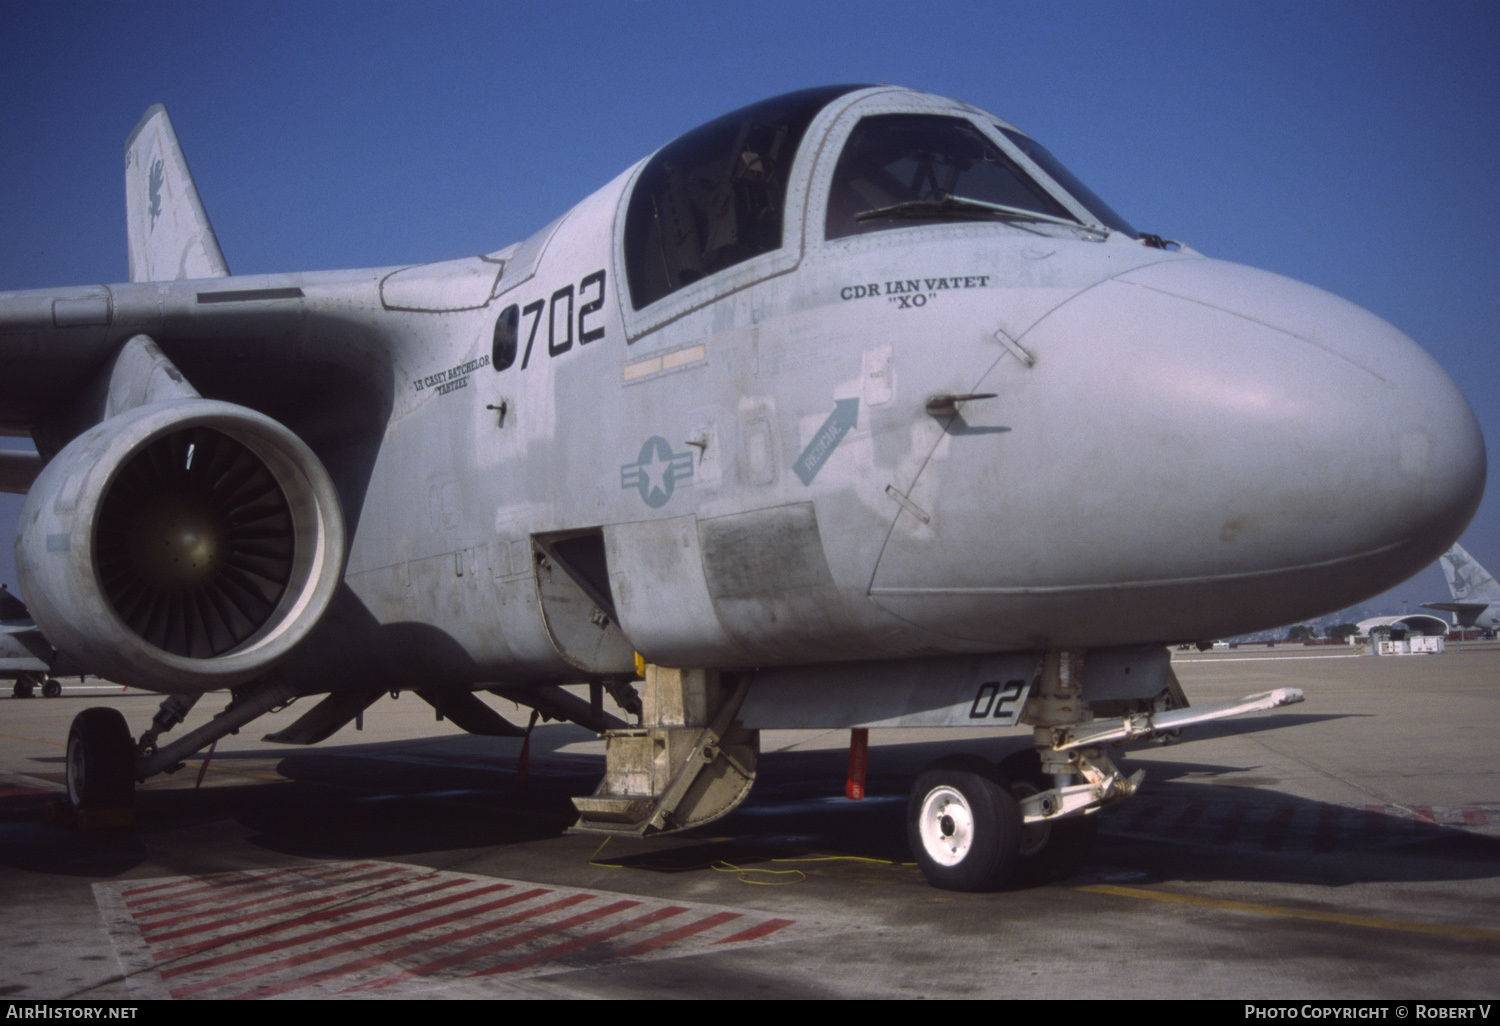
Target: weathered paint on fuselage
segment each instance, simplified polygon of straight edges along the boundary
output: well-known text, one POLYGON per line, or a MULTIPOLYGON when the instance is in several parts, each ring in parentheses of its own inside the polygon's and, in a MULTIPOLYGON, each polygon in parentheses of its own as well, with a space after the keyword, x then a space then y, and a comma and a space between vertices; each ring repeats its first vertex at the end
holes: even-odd
POLYGON ((821 212, 841 138, 862 108, 816 120, 792 180, 786 248, 643 311, 632 310, 620 267, 628 173, 574 209, 551 234, 532 275, 471 312, 414 315, 396 350, 393 417, 370 486, 381 520, 360 525, 348 580, 379 618, 441 625, 489 674, 566 675, 540 621, 530 535, 602 526, 620 625, 633 647, 660 664, 756 665, 1064 646, 1095 647, 1218 636, 1337 608, 1432 559, 1434 540, 1477 498, 1472 455, 1481 442, 1466 404, 1428 356, 1391 327, 1335 297, 1262 272, 1061 228, 984 223, 907 227, 825 242, 821 212), (522 356, 500 373, 487 365, 497 312, 511 303, 544 309, 521 319, 522 356), (953 416, 928 412, 932 396, 977 394, 953 416), (605 302, 581 328, 578 309, 601 294, 605 302))
MULTIPOLYGON (((1138 238, 1032 222, 923 223, 825 241, 824 217, 835 160, 859 117, 898 109, 974 116, 974 108, 900 90, 870 90, 831 103, 809 126, 789 181, 783 247, 712 275, 636 311, 624 278, 624 213, 638 164, 531 239, 490 256, 414 268, 110 286, 105 325, 41 328, 50 394, 69 395, 125 337, 147 330, 203 395, 243 403, 284 421, 316 450, 337 482, 352 536, 344 595, 284 675, 335 688, 334 674, 387 683, 577 680, 583 662, 558 650, 563 626, 544 617, 534 536, 591 529, 601 532, 622 648, 617 643, 590 672, 628 673, 631 647, 659 665, 731 667, 1192 640, 1266 627, 1343 607, 1405 577, 1436 557, 1472 514, 1483 485, 1483 439, 1458 389, 1419 347, 1384 322, 1323 292, 1259 271, 1143 245, 1138 238), (496 320, 513 305, 520 313, 517 357, 496 369, 496 320), (73 346, 72 372, 55 358, 73 346), (255 330, 236 318, 255 308, 255 330)), ((0 339, 0 362, 22 370, 35 336, 0 339)), ((591 618, 589 606, 563 603, 549 615, 591 618)), ((20 398, 7 396, 8 417, 25 422, 20 398)))
POLYGON ((349 583, 379 619, 439 625, 494 676, 566 674, 541 623, 533 577, 532 534, 603 526, 620 626, 639 652, 663 664, 751 665, 1026 647, 1035 631, 999 623, 989 637, 962 637, 922 618, 899 615, 869 595, 882 552, 914 481, 958 439, 992 447, 1009 431, 975 431, 970 439, 925 408, 930 395, 969 393, 996 365, 1019 364, 994 331, 1021 337, 1035 319, 1114 272, 1173 257, 1133 242, 1114 244, 991 224, 911 228, 830 243, 793 235, 796 262, 730 290, 706 289, 696 307, 632 337, 618 258, 618 211, 627 193, 627 174, 573 210, 551 237, 532 277, 499 292, 482 310, 406 315, 411 328, 395 342, 396 400, 349 563, 349 583), (509 304, 545 309, 521 319, 521 355, 503 372, 490 367, 495 318, 509 304), (579 327, 585 281, 605 270, 604 307, 579 327), (583 330, 602 330, 602 337, 583 343, 583 330))

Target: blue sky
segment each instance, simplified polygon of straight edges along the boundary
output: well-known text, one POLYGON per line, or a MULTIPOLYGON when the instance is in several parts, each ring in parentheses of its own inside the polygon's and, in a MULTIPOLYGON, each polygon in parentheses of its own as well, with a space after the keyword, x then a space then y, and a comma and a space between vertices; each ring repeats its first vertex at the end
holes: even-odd
MULTIPOLYGON (((1462 385, 1495 452, 1500 450, 1500 198, 1500 2, 1124 2, 687 3, 638 1, 523 3, 83 3, 0 0, 0 290, 124 280, 123 140, 150 103, 167 104, 232 272, 243 273, 416 263, 493 250, 530 234, 659 144, 729 108, 795 88, 838 82, 892 82, 960 98, 992 111, 1032 133, 1136 227, 1186 241, 1206 254, 1269 269, 1328 289, 1376 312, 1422 343, 1462 385)), ((1500 570, 1500 485, 1494 485, 1462 543, 1492 569, 1500 570)), ((1387 595, 1392 608, 1447 597, 1439 574, 1431 569, 1387 595)), ((0 495, 0 525, 7 536, 19 502, 0 495)), ((14 582, 8 544, 0 547, 0 581, 14 582)))

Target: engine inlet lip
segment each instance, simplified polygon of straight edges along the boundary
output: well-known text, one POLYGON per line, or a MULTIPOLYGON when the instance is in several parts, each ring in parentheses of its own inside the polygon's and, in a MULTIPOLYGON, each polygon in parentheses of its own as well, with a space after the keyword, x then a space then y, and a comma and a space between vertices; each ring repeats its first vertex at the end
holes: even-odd
POLYGON ((230 438, 262 463, 282 493, 292 525, 290 534, 294 555, 287 581, 268 616, 256 631, 226 650, 206 656, 188 655, 152 644, 126 622, 102 587, 98 605, 116 631, 127 633, 148 651, 153 670, 172 678, 182 676, 223 683, 250 678, 281 659, 317 625, 342 580, 346 554, 346 537, 339 496, 330 476, 310 448, 287 427, 254 410, 214 400, 184 398, 130 411, 90 431, 102 433, 95 463, 85 474, 78 493, 97 497, 87 505, 86 518, 76 526, 85 540, 95 582, 101 581, 98 560, 100 514, 123 469, 134 459, 163 437, 204 427, 230 438), (131 420, 108 432, 109 426, 126 418, 131 420), (96 472, 108 468, 101 481, 96 472))

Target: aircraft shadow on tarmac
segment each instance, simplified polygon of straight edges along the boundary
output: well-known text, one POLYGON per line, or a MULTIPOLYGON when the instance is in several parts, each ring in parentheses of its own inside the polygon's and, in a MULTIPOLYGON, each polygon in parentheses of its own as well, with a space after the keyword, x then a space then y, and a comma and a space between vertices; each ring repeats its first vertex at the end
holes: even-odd
MULTIPOLYGON (((222 753, 212 761, 219 774, 266 777, 202 788, 145 786, 138 792, 134 831, 113 837, 88 835, 44 822, 39 804, 0 806, 0 863, 49 873, 102 876, 121 874, 162 849, 226 836, 214 826, 230 823, 243 842, 289 856, 314 859, 399 858, 434 852, 503 847, 556 838, 575 820, 571 796, 592 793, 602 770, 602 756, 559 750, 594 735, 573 726, 548 725, 533 734, 528 780, 523 789, 518 774, 519 741, 458 735, 368 744, 222 753), (268 759, 281 779, 266 773, 268 759)), ((1141 746, 1119 759, 1126 773, 1146 768, 1147 782, 1135 799, 1101 813, 1100 836, 1082 879, 1124 872, 1136 879, 1294 880, 1327 883, 1471 879, 1493 876, 1500 841, 1437 821, 1415 820, 1381 806, 1331 805, 1278 793, 1275 778, 1254 775, 1255 767, 1154 759, 1155 746, 1141 746)), ((726 861, 743 867, 814 854, 833 854, 909 867, 904 825, 908 787, 921 768, 941 754, 966 750, 995 760, 1028 744, 1024 735, 965 741, 879 745, 870 750, 865 799, 851 802, 844 795, 848 755, 841 749, 765 752, 755 788, 742 807, 704 830, 616 843, 609 864, 656 873, 694 872, 726 861)), ((1218 733, 1243 733, 1338 717, 1280 715, 1215 726, 1218 733)), ((197 759, 180 772, 185 779, 197 776, 197 759)))

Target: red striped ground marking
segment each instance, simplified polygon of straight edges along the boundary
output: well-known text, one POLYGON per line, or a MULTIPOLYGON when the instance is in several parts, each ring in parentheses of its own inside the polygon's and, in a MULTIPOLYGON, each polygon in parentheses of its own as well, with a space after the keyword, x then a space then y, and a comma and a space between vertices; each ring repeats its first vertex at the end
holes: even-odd
POLYGON ((667 958, 824 935, 844 927, 777 917, 759 910, 706 905, 468 875, 395 864, 364 861, 177 878, 95 884, 95 893, 134 990, 140 996, 234 998, 429 991, 449 980, 517 979, 648 959, 667 958))

